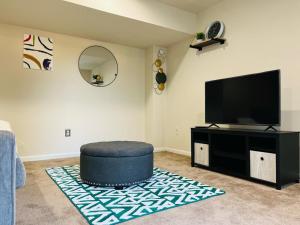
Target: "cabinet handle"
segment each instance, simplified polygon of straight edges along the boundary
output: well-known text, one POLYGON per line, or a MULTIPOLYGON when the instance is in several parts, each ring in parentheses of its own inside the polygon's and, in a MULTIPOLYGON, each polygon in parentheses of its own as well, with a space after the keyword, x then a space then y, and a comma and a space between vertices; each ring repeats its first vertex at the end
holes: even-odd
POLYGON ((264 158, 262 157, 259 158, 261 159, 259 160, 264 161, 264 158))
POLYGON ((200 146, 200 150, 203 150, 202 146, 201 148, 200 146))

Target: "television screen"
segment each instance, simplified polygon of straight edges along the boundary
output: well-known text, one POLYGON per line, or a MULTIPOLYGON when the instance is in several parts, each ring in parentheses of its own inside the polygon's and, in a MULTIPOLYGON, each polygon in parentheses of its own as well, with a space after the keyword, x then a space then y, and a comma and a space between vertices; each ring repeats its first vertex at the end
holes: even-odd
POLYGON ((257 125, 280 125, 280 70, 275 70, 256 74, 237 77, 205 82, 205 119, 206 123, 225 124, 257 125))

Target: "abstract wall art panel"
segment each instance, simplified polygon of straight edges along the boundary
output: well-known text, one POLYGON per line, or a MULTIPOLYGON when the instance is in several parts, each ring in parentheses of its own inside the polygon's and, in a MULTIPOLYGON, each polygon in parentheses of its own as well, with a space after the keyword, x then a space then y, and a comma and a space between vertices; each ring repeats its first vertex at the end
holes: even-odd
POLYGON ((53 70, 53 43, 52 39, 31 34, 24 34, 24 41, 23 62, 23 67, 29 69, 33 69, 51 71, 53 70))

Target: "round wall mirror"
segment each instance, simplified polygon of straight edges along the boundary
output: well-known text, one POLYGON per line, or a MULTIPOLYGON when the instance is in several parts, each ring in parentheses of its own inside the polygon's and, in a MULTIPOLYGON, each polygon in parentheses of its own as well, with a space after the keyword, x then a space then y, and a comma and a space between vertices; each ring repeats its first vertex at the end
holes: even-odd
POLYGON ((90 84, 94 86, 100 87, 104 87, 109 85, 113 83, 116 79, 118 74, 118 66, 117 61, 115 57, 112 52, 105 48, 100 46, 90 46, 84 50, 81 54, 79 58, 79 70, 83 79, 90 84))

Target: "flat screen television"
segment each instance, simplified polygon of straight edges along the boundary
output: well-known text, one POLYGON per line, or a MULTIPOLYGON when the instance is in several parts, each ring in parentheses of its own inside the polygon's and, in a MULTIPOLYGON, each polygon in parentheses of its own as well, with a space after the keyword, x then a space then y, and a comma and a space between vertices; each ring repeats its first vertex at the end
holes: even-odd
POLYGON ((280 125, 280 70, 275 70, 254 74, 230 78, 205 82, 205 119, 206 123, 215 124, 225 124, 248 125, 280 125))

